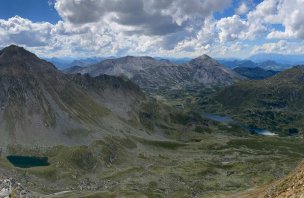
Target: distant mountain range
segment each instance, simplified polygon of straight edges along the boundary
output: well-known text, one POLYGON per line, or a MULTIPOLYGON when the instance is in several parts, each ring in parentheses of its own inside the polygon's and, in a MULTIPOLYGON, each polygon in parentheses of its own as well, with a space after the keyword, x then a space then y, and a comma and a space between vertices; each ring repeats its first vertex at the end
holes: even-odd
POLYGON ((304 64, 304 55, 287 55, 283 54, 265 53, 259 53, 261 54, 256 54, 248 58, 251 60, 255 62, 260 63, 269 60, 269 61, 273 61, 281 64, 292 65, 299 65, 304 64))
MULTIPOLYGON (((46 60, 50 62, 55 65, 58 69, 62 70, 75 66, 86 67, 100 62, 107 59, 114 59, 117 57, 112 56, 110 57, 94 57, 78 59, 72 58, 71 57, 59 58, 55 57, 51 58, 43 58, 46 60)), ((161 61, 169 61, 176 64, 181 64, 189 62, 192 59, 190 58, 185 58, 161 57, 155 57, 154 59, 161 61)))
POLYGON ((222 64, 231 69, 239 67, 254 68, 259 67, 266 70, 274 70, 279 71, 284 70, 291 67, 291 65, 289 64, 283 64, 270 60, 266 60, 262 62, 255 62, 251 60, 241 60, 233 59, 235 60, 225 59, 219 59, 218 61, 222 64))
POLYGON ((100 57, 94 57, 81 59, 67 58, 58 58, 52 57, 54 58, 43 58, 46 60, 50 62, 55 65, 58 69, 63 70, 67 68, 69 68, 73 66, 78 66, 85 67, 99 62, 108 58, 100 57))
POLYGON ((268 78, 272 76, 273 76, 278 73, 278 71, 268 70, 263 69, 259 67, 237 67, 232 70, 239 74, 249 79, 256 80, 260 80, 268 78))
POLYGON ((96 76, 102 74, 117 76, 126 76, 145 90, 148 91, 158 90, 162 88, 179 89, 187 85, 217 86, 220 85, 228 85, 239 79, 244 78, 228 68, 225 67, 207 55, 203 55, 186 63, 180 64, 173 63, 165 59, 158 60, 151 57, 136 57, 130 56, 114 59, 105 60, 97 64, 92 65, 88 67, 74 67, 64 70, 65 73, 74 73, 89 74, 92 76, 96 76))
MULTIPOLYGON (((260 67, 267 70, 283 70, 291 67, 292 66, 297 65, 304 64, 304 55, 295 55, 273 54, 266 54, 260 53, 262 54, 257 54, 253 55, 247 59, 242 60, 235 58, 215 58, 219 63, 229 68, 244 67, 260 67)), ((86 67, 100 62, 107 59, 114 59, 117 57, 112 56, 110 57, 99 57, 79 58, 65 57, 61 58, 57 57, 49 58, 43 58, 46 60, 54 64, 58 69, 63 70, 71 67, 76 66, 86 67)), ((161 61, 168 61, 175 64, 184 64, 189 62, 193 59, 187 57, 183 58, 165 57, 152 57, 156 60, 161 61)))

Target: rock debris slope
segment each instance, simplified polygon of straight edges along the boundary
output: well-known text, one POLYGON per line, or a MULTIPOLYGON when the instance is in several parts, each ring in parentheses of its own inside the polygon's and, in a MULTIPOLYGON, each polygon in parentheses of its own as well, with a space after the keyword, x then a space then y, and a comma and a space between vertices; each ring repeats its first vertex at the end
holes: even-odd
POLYGON ((72 77, 63 73, 58 70, 50 63, 40 59, 36 56, 23 48, 12 45, 0 51, 0 145, 4 146, 8 144, 37 145, 51 145, 64 144, 64 145, 88 143, 98 137, 102 137, 107 133, 113 134, 113 131, 119 131, 120 128, 124 128, 124 124, 119 117, 128 118, 128 113, 132 109, 124 109, 120 110, 119 115, 115 113, 116 109, 110 109, 119 106, 130 106, 137 100, 136 96, 142 97, 138 87, 134 85, 134 92, 128 92, 133 89, 132 83, 124 82, 120 78, 100 77, 86 81, 80 77, 76 80, 72 77), (103 89, 99 87, 94 95, 92 90, 88 90, 91 81, 92 86, 99 86, 97 81, 104 85, 103 89), (112 87, 118 84, 121 85, 115 89, 112 87), (82 80, 82 85, 76 82, 82 80), (118 102, 118 95, 122 99, 118 102), (116 101, 112 101, 113 97, 117 99, 116 101), (122 89, 129 88, 129 91, 122 89), (129 85, 121 86, 125 83, 129 85), (123 102, 128 100, 128 104, 123 102), (132 95, 132 99, 128 97, 132 95))

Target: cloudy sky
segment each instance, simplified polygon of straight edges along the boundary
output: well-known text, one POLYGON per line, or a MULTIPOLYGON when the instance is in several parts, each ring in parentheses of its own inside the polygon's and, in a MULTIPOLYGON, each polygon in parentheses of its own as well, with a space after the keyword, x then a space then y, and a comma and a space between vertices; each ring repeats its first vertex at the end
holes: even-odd
POLYGON ((262 53, 304 54, 304 0, 172 0, 0 0, 0 48, 14 43, 23 46, 43 57, 78 57, 103 56, 144 55, 170 57, 193 57, 203 54, 208 54, 214 57, 232 57, 245 58, 253 54, 262 53))

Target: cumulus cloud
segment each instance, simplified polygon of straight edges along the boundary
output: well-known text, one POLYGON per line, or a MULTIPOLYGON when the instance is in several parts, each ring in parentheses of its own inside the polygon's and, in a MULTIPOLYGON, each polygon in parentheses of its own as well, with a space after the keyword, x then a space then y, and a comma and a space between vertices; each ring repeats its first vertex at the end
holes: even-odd
POLYGON ((303 42, 289 42, 285 40, 281 40, 277 42, 266 43, 262 45, 258 46, 255 46, 252 51, 252 54, 261 53, 270 53, 289 54, 302 54, 304 53, 304 49, 303 42))
POLYGON ((152 35, 164 35, 177 32, 183 30, 192 20, 197 19, 203 20, 206 17, 210 16, 213 12, 221 10, 230 5, 231 0, 221 1, 223 0, 140 0, 116 0, 112 1, 102 0, 57 0, 55 6, 56 9, 60 15, 64 20, 74 24, 96 23, 99 22, 129 33, 152 35))
POLYGON ((253 12, 249 13, 248 18, 253 21, 255 21, 261 24, 266 24, 270 25, 275 24, 280 24, 284 27, 285 31, 277 30, 273 30, 268 34, 268 38, 278 38, 280 39, 287 38, 304 39, 304 24, 303 22, 304 18, 304 14, 302 10, 304 6, 304 0, 265 0, 259 4, 253 12))
MULTIPOLYGON (((124 55, 128 54, 139 55, 159 55, 192 56, 204 53, 224 55, 244 51, 248 52, 253 46, 244 45, 245 41, 261 38, 279 39, 283 40, 291 38, 299 40, 304 39, 304 13, 300 10, 304 4, 304 0, 265 0, 255 6, 252 0, 242 0, 235 9, 235 14, 218 19, 213 17, 214 13, 223 10, 231 5, 232 0, 110 0, 49 0, 50 6, 54 6, 62 19, 55 24, 44 22, 34 22, 17 16, 6 20, 0 18, 0 45, 4 46, 13 43, 26 46, 44 56, 58 56, 62 55, 87 56, 124 55), (274 24, 283 26, 284 30, 273 28, 274 24)), ((254 47, 254 52, 263 51, 288 51, 301 52, 301 49, 294 44, 280 42, 266 43, 266 44, 254 47)))
POLYGON ((291 0, 293 1, 281 0, 277 6, 277 10, 273 17, 277 19, 276 23, 280 23, 285 27, 285 31, 275 31, 271 32, 268 36, 270 38, 295 38, 304 39, 304 12, 303 14, 304 1, 302 0, 291 0))
POLYGON ((248 32, 248 25, 246 21, 241 19, 239 15, 234 15, 231 17, 223 18, 217 22, 217 27, 219 30, 219 38, 221 42, 231 41, 239 39, 242 39, 246 37, 246 33, 248 32))
POLYGON ((249 9, 248 5, 244 2, 242 2, 236 10, 235 9, 236 14, 241 15, 247 14, 249 10, 249 9))
POLYGON ((18 16, 16 16, 6 20, 0 19, 0 33, 1 31, 0 43, 13 43, 25 45, 30 46, 42 46, 47 45, 50 37, 50 33, 53 26, 52 24, 44 22, 42 23, 34 23, 27 19, 22 18, 18 16))

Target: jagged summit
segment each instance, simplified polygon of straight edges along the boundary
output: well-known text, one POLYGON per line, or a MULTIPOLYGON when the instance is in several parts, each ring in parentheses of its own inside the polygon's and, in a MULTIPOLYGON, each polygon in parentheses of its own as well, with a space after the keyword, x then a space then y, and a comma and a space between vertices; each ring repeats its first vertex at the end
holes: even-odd
POLYGON ((42 73, 50 73, 51 71, 56 73, 57 71, 56 67, 52 64, 46 61, 41 59, 34 54, 22 47, 21 47, 14 45, 10 45, 10 46, 3 48, 0 52, 0 73, 4 73, 3 72, 7 73, 9 72, 14 75, 22 73, 31 73, 29 72, 36 73, 40 72, 39 76, 42 73))
POLYGON ((32 56, 36 57, 37 56, 32 53, 26 50, 25 48, 17 46, 18 45, 10 45, 10 46, 3 48, 0 52, 0 58, 14 57, 18 56, 16 57, 27 56, 32 56))

